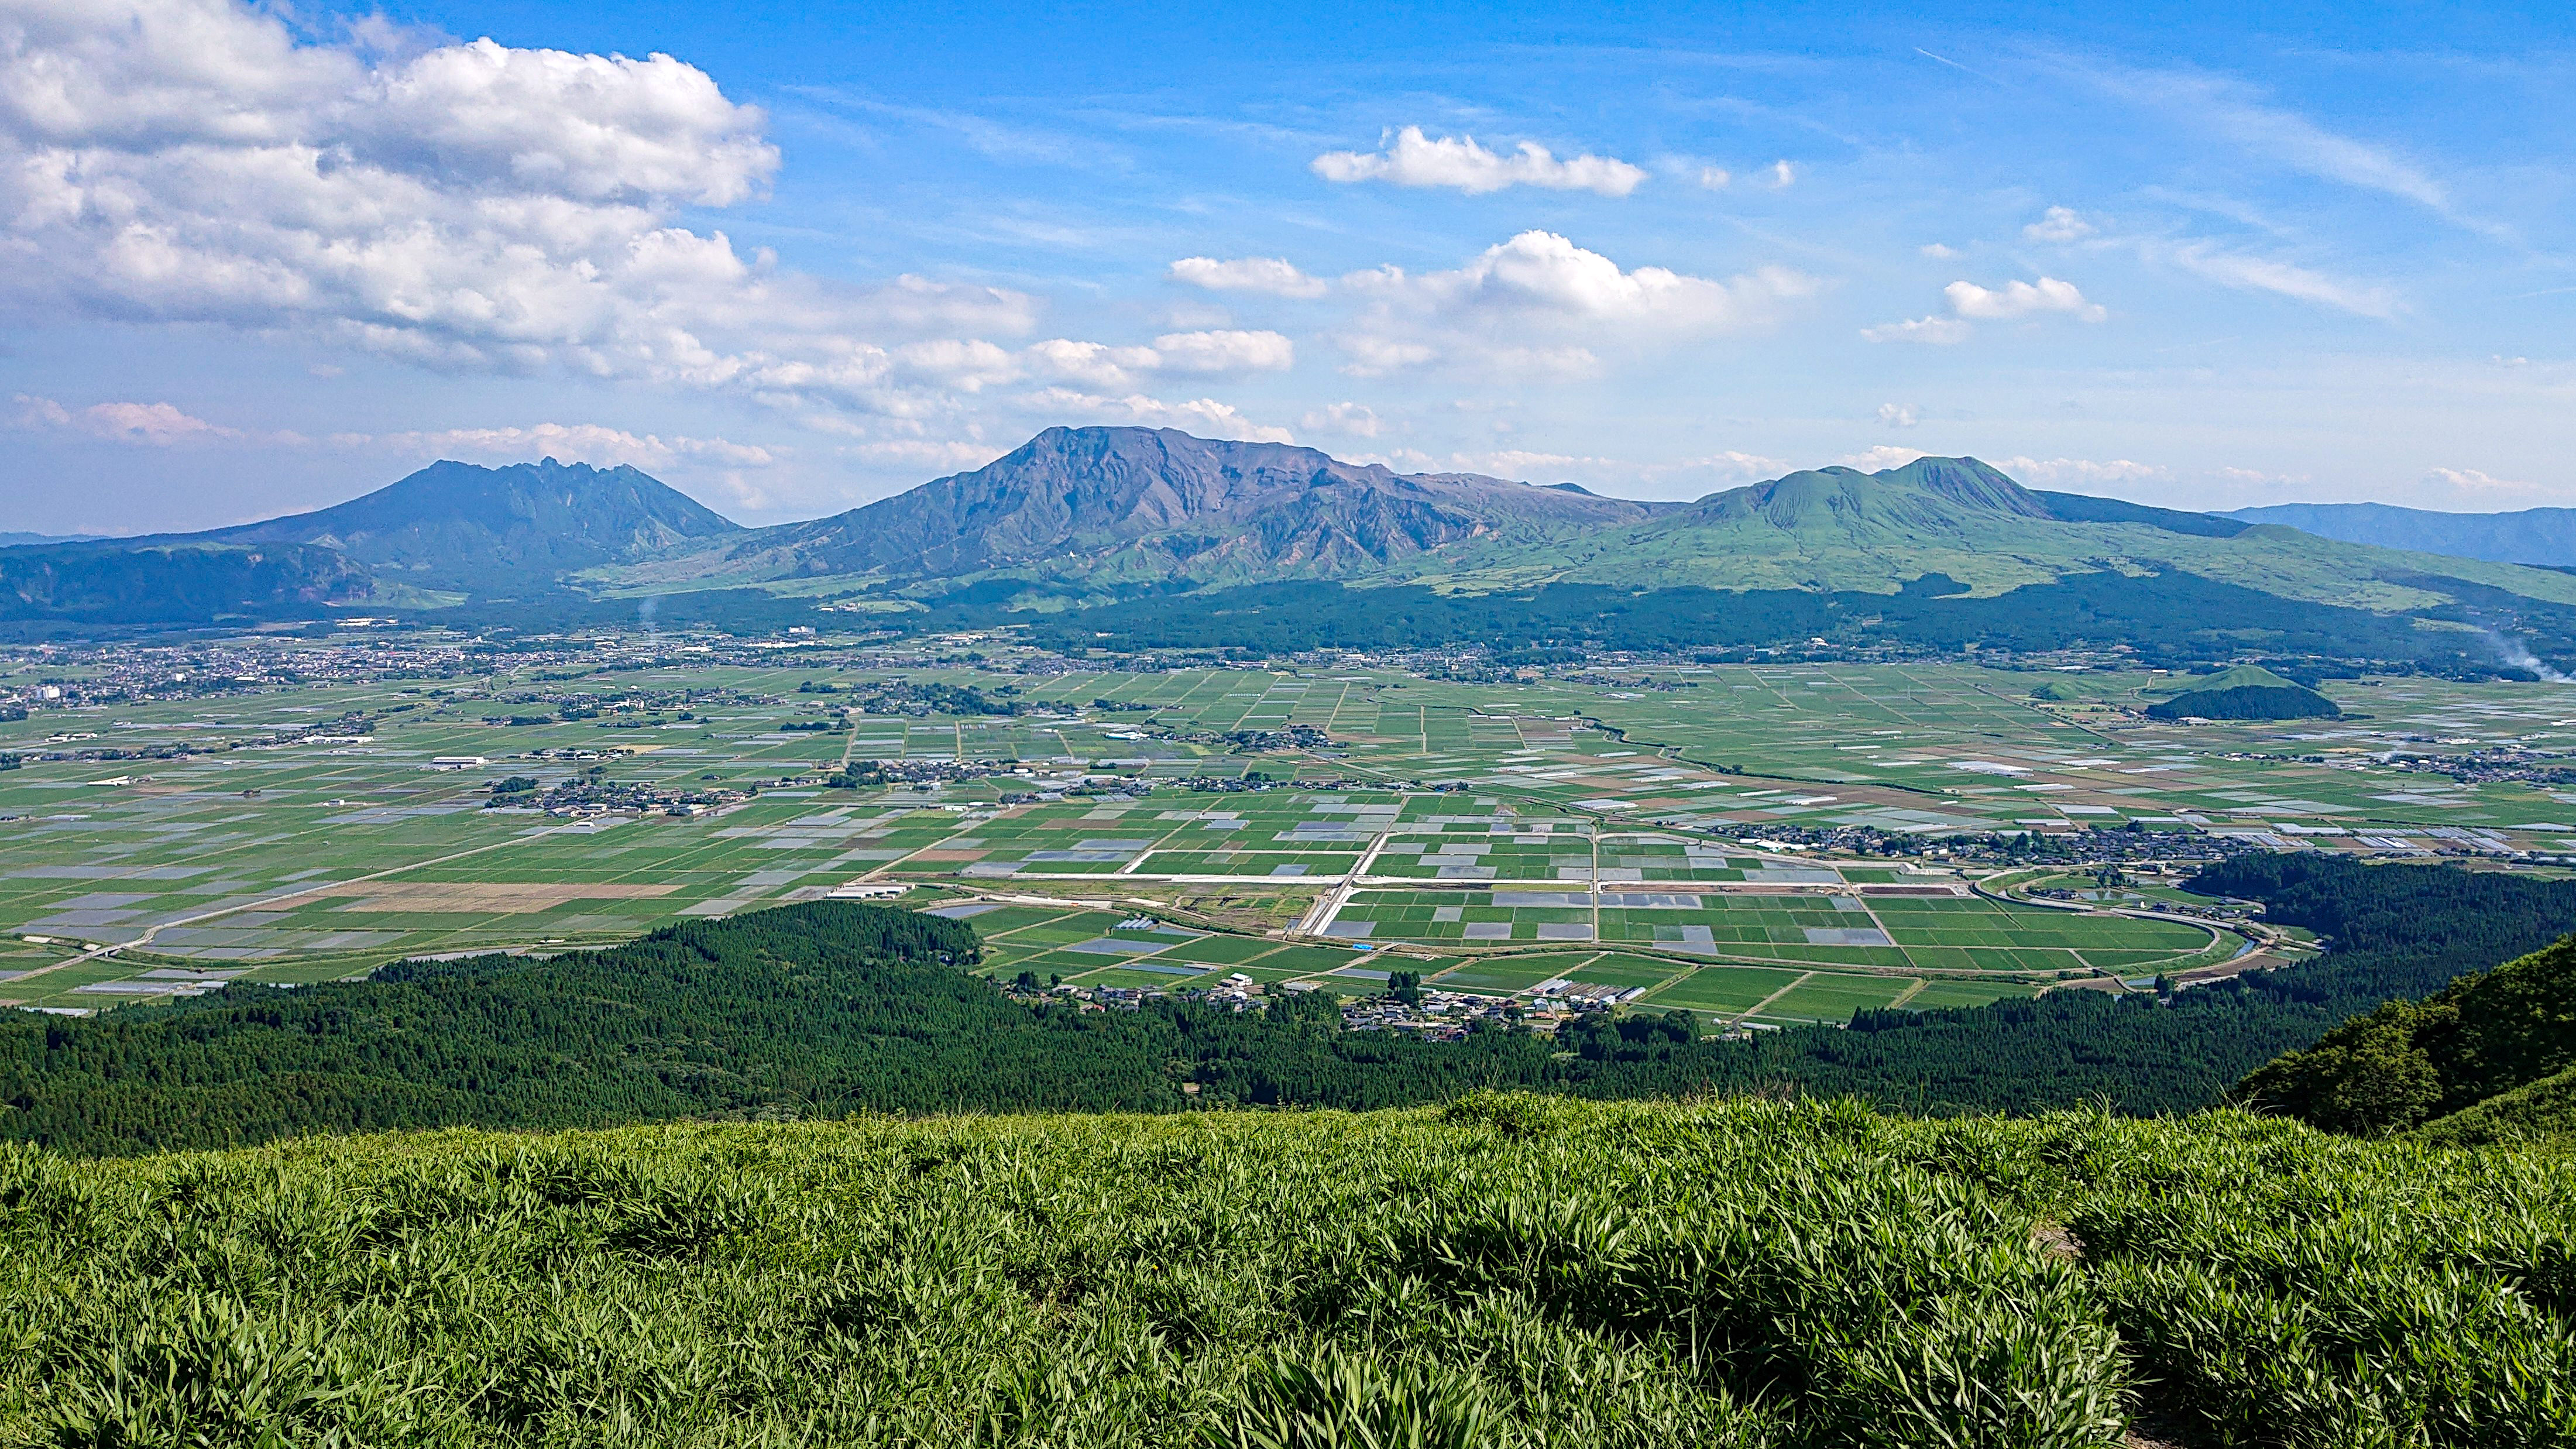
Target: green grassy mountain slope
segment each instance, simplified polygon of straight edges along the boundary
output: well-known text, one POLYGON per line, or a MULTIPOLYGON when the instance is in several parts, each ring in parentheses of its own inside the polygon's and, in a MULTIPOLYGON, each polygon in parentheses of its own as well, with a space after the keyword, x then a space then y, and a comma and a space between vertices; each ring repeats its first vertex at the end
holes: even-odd
POLYGON ((2544 570, 2372 548, 2272 526, 2237 528, 2200 516, 2037 494, 1976 459, 1926 458, 1874 474, 1841 467, 1810 471, 1710 496, 1680 510, 1559 540, 1484 540, 1391 569, 1390 575, 1461 588, 1516 587, 1545 582, 1892 593, 1911 580, 1942 573, 1985 595, 2089 572, 2184 572, 2286 597, 2387 612, 2434 607, 2483 590, 2563 604, 2576 603, 2576 579, 2544 570))
POLYGON ((706 1124, 573 1135, 413 1133, 105 1163, 0 1149, 0 1444, 975 1444, 1000 1449, 1541 1449, 1844 1449, 2119 1449, 2134 1425, 2183 1443, 2541 1449, 2576 1439, 2576 1343, 2566 1276, 2576 1199, 2563 1156, 2352 1141, 2233 1113, 2137 1123, 2074 1112, 2031 1121, 1902 1122, 1845 1106, 1752 1101, 1604 1106, 1481 1094, 1440 1110, 706 1124))
POLYGON ((651 555, 686 541, 736 533, 738 526, 630 465, 603 469, 548 460, 493 469, 443 460, 366 495, 326 509, 157 542, 198 542, 224 545, 293 544, 334 550, 372 569, 382 580, 421 588, 477 591, 542 589, 564 573, 651 555))
POLYGON ((2522 1085, 2426 1123, 2409 1134, 2415 1139, 2438 1146, 2466 1148, 2513 1142, 2551 1141, 2576 1144, 2576 1066, 2522 1085))
POLYGON ((1051 428, 984 468, 946 477, 847 513, 727 538, 612 577, 628 582, 697 579, 751 581, 821 575, 948 578, 1004 569, 1099 581, 1177 576, 1213 583, 1290 576, 1344 577, 1481 538, 1537 539, 1651 516, 1658 506, 1465 474, 1397 474, 1382 466, 1348 464, 1306 447, 1200 439, 1168 428, 1051 428))
POLYGON ((2304 688, 2295 680, 2255 664, 2234 664, 2208 673, 2188 673, 2169 677, 2142 687, 2138 693, 2150 699, 2168 698, 2186 693, 2247 687, 2276 688, 2304 688))
POLYGON ((1204 589, 1309 577, 1480 593, 1552 584, 1889 594, 1928 575, 1947 575, 1982 597, 2079 575, 2189 574, 2281 597, 2388 613, 2469 608, 2508 615, 2518 598, 2576 607, 2576 578, 2553 571, 2353 545, 2293 529, 2071 494, 2033 491, 1976 458, 1927 458, 1872 474, 1841 467, 1805 471, 1681 504, 1645 504, 1466 475, 1401 475, 1285 445, 1212 442, 1165 429, 1053 428, 994 463, 831 518, 702 540, 649 559, 597 569, 586 582, 618 593, 753 584, 810 589, 822 581, 912 588, 986 580, 1079 598, 1141 585, 1204 589))

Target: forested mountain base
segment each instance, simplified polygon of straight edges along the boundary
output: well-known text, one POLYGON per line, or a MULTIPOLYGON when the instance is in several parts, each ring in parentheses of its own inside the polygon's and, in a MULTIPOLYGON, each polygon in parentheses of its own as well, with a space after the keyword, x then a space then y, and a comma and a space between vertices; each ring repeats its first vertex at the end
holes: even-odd
MULTIPOLYGON (((2429 670, 2492 678, 2501 667, 2474 635, 2414 628, 2404 617, 2276 597, 2255 589, 2183 573, 2128 574, 2085 573, 1981 597, 1945 574, 1912 579, 1895 593, 1549 583, 1526 591, 1474 594, 1401 584, 1362 587, 1315 581, 1266 583, 1193 594, 1151 590, 1098 607, 1043 614, 1030 621, 1031 642, 1062 649, 1206 649, 1270 655, 1329 648, 1370 650, 1450 647, 1470 639, 1505 653, 1543 649, 1681 651, 1802 645, 1814 636, 1845 645, 1905 646, 1954 654, 1967 646, 2028 652, 2122 643, 2142 662, 2169 664, 2236 657, 2247 649, 2246 620, 2261 619, 2268 651, 2407 664, 2429 670)), ((929 612, 904 621, 916 628, 987 627, 1017 617, 1001 606, 1015 591, 995 581, 928 598, 929 612)), ((2446 582, 2488 609, 2508 608, 2544 654, 2560 641, 2576 649, 2576 610, 2446 582)), ((2429 611, 2448 622, 2471 622, 2474 608, 2463 605, 2429 611)))
POLYGON ((101 1016, 0 1021, 0 1136, 92 1154, 241 1145, 308 1133, 437 1126, 573 1128, 688 1117, 838 1115, 854 1111, 1178 1110, 1225 1105, 1372 1108, 1442 1101, 1477 1087, 1522 1087, 1605 1099, 1789 1090, 1922 1113, 2029 1112, 2101 1100, 2130 1113, 2180 1112, 2212 1104, 2250 1071, 2391 998, 2427 996, 2460 973, 2532 951, 2576 927, 2576 883, 2427 867, 2366 867, 2332 856, 2243 858, 2204 875, 2205 888, 2270 900, 2273 918, 2314 927, 2337 943, 2320 961, 2164 998, 2077 992, 1937 1013, 1863 1012, 1850 1026, 1767 1033, 1752 1041, 1691 1040, 1649 1017, 1584 1031, 1564 1043, 1499 1029, 1444 1043, 1344 1031, 1329 1001, 1283 996, 1265 1014, 1170 1002, 1109 1014, 1021 1006, 967 972, 979 949, 968 925, 877 907, 829 901, 680 926, 605 952, 394 965, 370 980, 293 990, 240 985, 192 1002, 101 1016))
POLYGON ((1388 1114, 1118 1116, 670 1127, 537 1139, 459 1133, 309 1142, 225 1155, 82 1163, 21 1146, 0 1158, 0 1444, 773 1444, 1087 1446, 1670 1446, 2113 1449, 2133 1419, 2187 1444, 2532 1449, 2576 1442, 2576 1176, 2563 1158, 2350 1141, 2226 1112, 2159 1124, 2081 1112, 2034 1120, 1894 1121, 1846 1104, 1603 1105, 1479 1093, 1449 1107, 1388 1114))
POLYGON ((2445 1140, 2461 1141, 2514 1129, 2547 1130, 2552 1124, 2545 1106, 2564 1097, 2567 1084, 2541 1085, 2576 1067, 2576 936, 2543 950, 2462 978, 2423 1000, 2393 1000, 2336 1028, 2312 1047, 2267 1064, 2238 1089, 2243 1101, 2332 1130, 2370 1133, 2404 1129, 2427 1123, 2445 1140), (2483 1127, 2448 1120, 2525 1087, 2533 1089, 2514 1107, 2499 1103, 2480 1117, 2483 1127))

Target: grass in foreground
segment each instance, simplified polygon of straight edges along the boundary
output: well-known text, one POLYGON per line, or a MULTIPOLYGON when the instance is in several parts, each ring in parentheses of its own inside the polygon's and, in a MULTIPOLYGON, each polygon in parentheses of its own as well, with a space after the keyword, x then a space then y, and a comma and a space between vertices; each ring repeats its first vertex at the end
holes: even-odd
POLYGON ((1895 1121, 1847 1105, 1613 1105, 1482 1094, 1444 1108, 1373 1114, 1052 1117, 642 1128, 540 1137, 446 1131, 107 1162, 0 1148, 0 1443, 1355 1445, 2114 1446, 2140 1411, 2191 1444, 2562 1446, 2576 1439, 2576 1175, 2565 1155, 2345 1140, 2231 1113, 2152 1123, 2078 1112, 2030 1120, 1895 1121))

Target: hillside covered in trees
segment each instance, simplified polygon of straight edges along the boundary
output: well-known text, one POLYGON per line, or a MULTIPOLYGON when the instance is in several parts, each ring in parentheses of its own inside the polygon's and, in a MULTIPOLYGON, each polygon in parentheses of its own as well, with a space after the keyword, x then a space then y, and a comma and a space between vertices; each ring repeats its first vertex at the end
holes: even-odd
MULTIPOLYGON (((2423 1000, 2393 1000, 2336 1028, 2313 1046, 2268 1064, 2249 1078, 2237 1095, 2257 1108, 2284 1113, 2329 1130, 2370 1133, 2407 1129, 2428 1122, 2446 1138, 2458 1137, 2467 1124, 2449 1121, 2496 1098, 2537 1086, 2576 1067, 2576 938, 2566 938, 2542 951, 2466 976, 2423 1000)), ((2510 1109, 2498 1108, 2481 1115, 2493 1118, 2510 1109)))

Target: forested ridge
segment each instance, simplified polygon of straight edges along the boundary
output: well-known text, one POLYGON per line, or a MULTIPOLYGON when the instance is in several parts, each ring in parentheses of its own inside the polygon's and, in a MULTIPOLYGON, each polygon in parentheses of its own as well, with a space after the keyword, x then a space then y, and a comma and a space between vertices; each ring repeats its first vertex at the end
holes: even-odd
MULTIPOLYGON (((1566 582, 1497 593, 1446 593, 1418 585, 1353 586, 1325 581, 1285 581, 1189 593, 1152 592, 1049 615, 1010 612, 1011 581, 993 580, 929 599, 926 614, 885 616, 912 630, 1027 622, 1030 642, 1061 649, 1214 649, 1259 656, 1329 648, 1376 649, 1433 648, 1477 640, 1502 653, 1540 649, 1687 651, 1803 644, 1809 637, 1956 652, 1968 646, 2028 652, 2117 643, 2135 648, 2139 661, 2174 663, 2239 656, 2247 646, 2247 620, 2260 620, 2267 651, 2492 677, 2498 664, 2455 632, 2417 629, 2405 618, 2269 595, 2247 587, 2179 572, 2142 575, 2084 573, 1981 597, 1943 574, 1924 575, 1892 594, 1844 590, 1660 588, 1566 582)), ((2443 579, 2441 589, 2465 600, 2427 611, 2427 617, 2469 623, 2474 611, 2513 619, 2544 655, 2559 640, 2576 650, 2576 610, 2443 579)))
POLYGON ((2525 954, 2576 928, 2576 883, 2306 854, 2241 858, 2203 873, 2200 889, 2267 901, 2272 919, 2313 927, 2335 944, 2315 962, 2161 997, 2076 992, 1933 1013, 1865 1012, 1843 1027, 1770 1032, 1750 1041, 1690 1040, 1661 1017, 1635 1016, 1557 1042, 1497 1028, 1448 1044, 1343 1030, 1328 1001, 1282 997, 1266 1014, 1156 1001, 1133 1013, 1022 1006, 969 972, 980 950, 970 925, 879 907, 828 901, 679 926, 601 953, 397 963, 368 980, 285 990, 247 984, 172 1006, 0 1023, 0 1136, 96 1154, 231 1145, 305 1134, 432 1126, 569 1127, 684 1118, 1035 1110, 1182 1110, 1196 1105, 1382 1107, 1446 1100, 1475 1087, 1518 1087, 1609 1099, 1790 1089, 1922 1113, 2027 1112, 2100 1100, 2132 1114, 2185 1111, 2214 1103, 2250 1071, 2389 999, 2427 996, 2460 974, 2525 954))
POLYGON ((2149 717, 2166 721, 2198 717, 2217 720, 2278 720, 2338 717, 2340 708, 2330 699, 2309 688, 2294 686, 2241 685, 2227 688, 2190 691, 2148 706, 2144 712, 2149 717))
MULTIPOLYGON (((2450 1119, 2501 1096, 2544 1082, 2576 1066, 2576 937, 2486 971, 2472 972, 2422 1000, 2394 999, 2337 1027, 2313 1046, 2271 1062, 2247 1079, 2236 1095, 2250 1104, 2338 1132, 2381 1133, 2431 1123, 2445 1139, 2476 1131, 2450 1119)), ((2515 1114, 2527 1128, 2547 1126, 2529 1106, 2515 1114)))

